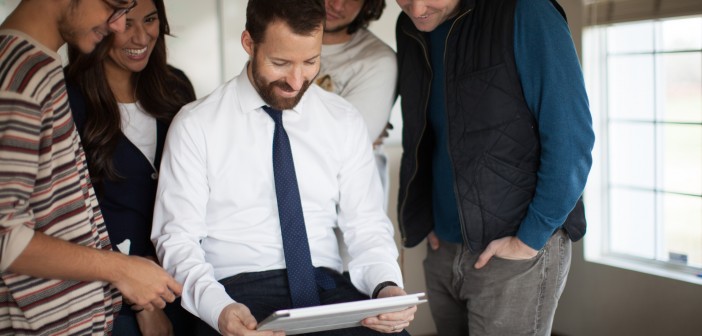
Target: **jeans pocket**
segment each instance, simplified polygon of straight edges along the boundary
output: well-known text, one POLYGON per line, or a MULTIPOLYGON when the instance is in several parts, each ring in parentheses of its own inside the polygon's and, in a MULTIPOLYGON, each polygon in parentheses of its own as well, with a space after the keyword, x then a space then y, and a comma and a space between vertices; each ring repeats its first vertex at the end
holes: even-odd
POLYGON ((538 259, 544 254, 545 248, 543 248, 538 251, 536 255, 530 258, 524 259, 510 259, 504 258, 497 256, 493 256, 493 259, 505 262, 512 262, 516 263, 523 262, 532 262, 538 259))

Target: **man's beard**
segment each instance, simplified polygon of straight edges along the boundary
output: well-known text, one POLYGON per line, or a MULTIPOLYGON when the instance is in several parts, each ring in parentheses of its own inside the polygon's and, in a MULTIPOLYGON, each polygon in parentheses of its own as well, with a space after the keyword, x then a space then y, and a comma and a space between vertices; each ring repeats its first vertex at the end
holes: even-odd
POLYGON ((74 28, 71 25, 69 19, 65 17, 60 17, 58 24, 58 30, 61 37, 66 43, 75 43, 78 35, 74 28))
POLYGON ((256 57, 253 57, 251 67, 252 65, 252 74, 256 89, 265 103, 274 108, 280 110, 292 109, 297 105, 312 82, 311 80, 305 80, 296 97, 286 98, 276 95, 275 90, 276 87, 283 89, 285 91, 293 91, 294 89, 284 80, 279 80, 267 83, 265 81, 258 71, 256 57))
MULTIPOLYGON (((76 15, 75 11, 77 6, 77 2, 71 1, 71 5, 62 12, 59 18, 58 23, 58 31, 64 43, 66 43, 72 46, 76 49, 82 54, 90 53, 93 49, 88 50, 84 50, 84 46, 80 46, 80 33, 73 24, 76 19, 76 15)), ((94 49, 95 45, 92 46, 94 49)))

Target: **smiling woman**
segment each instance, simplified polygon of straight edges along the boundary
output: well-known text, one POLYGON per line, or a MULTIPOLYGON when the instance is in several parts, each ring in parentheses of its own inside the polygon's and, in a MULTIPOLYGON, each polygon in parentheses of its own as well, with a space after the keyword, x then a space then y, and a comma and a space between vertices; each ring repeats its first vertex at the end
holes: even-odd
MULTIPOLYGON (((100 206, 114 250, 127 254, 142 256, 157 261, 153 245, 149 239, 161 152, 168 124, 182 106, 195 99, 192 85, 182 72, 167 65, 165 38, 169 31, 163 0, 122 1, 122 7, 116 7, 116 1, 103 0, 114 9, 109 20, 124 20, 124 30, 105 38, 91 54, 84 54, 75 48, 69 48, 69 64, 65 69, 72 112, 85 149, 92 183, 98 193, 100 206)), ((163 310, 144 311, 139 307, 124 306, 115 322, 113 335, 135 335, 150 334, 155 331, 162 334, 193 335, 193 317, 183 310, 178 300, 163 310)))
MULTIPOLYGON (((159 37, 160 28, 159 23, 158 11, 151 1, 147 0, 130 13, 127 18, 125 32, 119 34, 115 34, 107 55, 108 56, 104 62, 105 70, 107 74, 108 82, 114 82, 117 78, 122 77, 124 82, 129 83, 128 79, 133 73, 137 73, 143 70, 148 64, 150 56, 153 51, 159 37)), ((134 102, 135 99, 133 90, 114 90, 119 101, 134 102)), ((126 87, 111 84, 111 87, 119 87, 123 89, 126 87)))

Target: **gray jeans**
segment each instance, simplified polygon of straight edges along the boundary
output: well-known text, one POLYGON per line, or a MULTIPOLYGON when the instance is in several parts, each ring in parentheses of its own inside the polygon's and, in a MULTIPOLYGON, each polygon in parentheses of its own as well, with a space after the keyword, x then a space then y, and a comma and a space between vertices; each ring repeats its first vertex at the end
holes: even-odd
POLYGON ((563 230, 558 230, 534 258, 526 260, 509 260, 493 257, 483 269, 476 270, 473 266, 480 254, 472 253, 460 244, 454 244, 442 241, 438 250, 434 251, 429 247, 424 264, 428 299, 439 336, 460 335, 550 335, 553 319, 559 298, 564 289, 571 260, 571 241, 563 230))

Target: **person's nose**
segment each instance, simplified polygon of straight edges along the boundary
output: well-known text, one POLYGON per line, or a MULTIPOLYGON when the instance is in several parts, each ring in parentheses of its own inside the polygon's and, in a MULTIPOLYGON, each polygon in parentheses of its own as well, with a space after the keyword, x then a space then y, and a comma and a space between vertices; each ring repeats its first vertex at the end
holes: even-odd
POLYGON ((343 9, 346 0, 328 0, 329 7, 336 11, 339 11, 343 9))
POLYGON ((133 26, 133 30, 132 41, 137 45, 141 46, 145 46, 148 42, 149 37, 143 26, 137 24, 133 26))
POLYGON ((418 17, 424 15, 426 12, 426 6, 423 1, 409 1, 411 2, 407 5, 409 14, 412 17, 418 17))
POLYGON ((302 87, 305 80, 302 67, 300 66, 296 66, 291 69, 291 71, 288 76, 287 81, 288 85, 290 85, 295 91, 299 91, 302 87))

